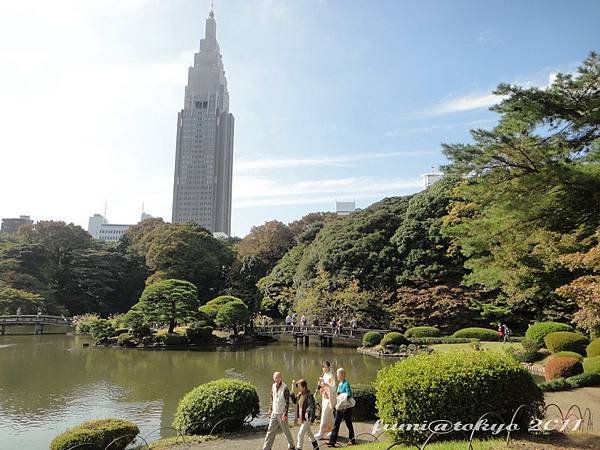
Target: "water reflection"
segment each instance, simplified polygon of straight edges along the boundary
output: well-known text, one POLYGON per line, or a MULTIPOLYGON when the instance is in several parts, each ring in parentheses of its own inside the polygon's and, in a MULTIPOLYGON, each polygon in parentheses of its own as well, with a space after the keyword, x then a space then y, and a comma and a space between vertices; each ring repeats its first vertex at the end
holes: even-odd
POLYGON ((135 421, 146 434, 160 427, 170 426, 179 398, 198 384, 221 377, 243 378, 257 386, 263 412, 268 408, 270 378, 273 371, 281 370, 289 383, 294 378, 304 377, 314 384, 320 375, 320 360, 329 359, 334 367, 345 366, 353 383, 367 383, 372 381, 376 373, 387 362, 359 354, 349 348, 294 347, 291 343, 235 351, 152 351, 103 348, 82 348, 86 338, 62 336, 7 336, 0 338, 0 448, 24 450, 46 448, 50 440, 63 429, 87 419, 114 416, 135 421))

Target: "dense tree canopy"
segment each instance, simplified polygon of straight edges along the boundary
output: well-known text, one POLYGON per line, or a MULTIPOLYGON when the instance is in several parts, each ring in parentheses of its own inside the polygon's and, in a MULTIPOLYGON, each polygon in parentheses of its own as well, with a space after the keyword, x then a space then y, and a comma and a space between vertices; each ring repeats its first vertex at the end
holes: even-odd
POLYGON ((492 130, 474 130, 472 144, 444 145, 444 151, 452 163, 445 168, 447 172, 467 177, 456 190, 455 197, 445 230, 455 241, 467 259, 465 265, 471 272, 464 280, 471 285, 478 284, 500 290, 507 303, 522 314, 551 318, 569 318, 577 306, 556 295, 555 289, 571 280, 574 275, 558 261, 562 254, 585 250, 585 237, 594 233, 600 222, 600 58, 593 53, 574 75, 559 74, 553 84, 546 89, 500 85, 496 92, 505 99, 493 109, 500 114, 499 124, 492 130))

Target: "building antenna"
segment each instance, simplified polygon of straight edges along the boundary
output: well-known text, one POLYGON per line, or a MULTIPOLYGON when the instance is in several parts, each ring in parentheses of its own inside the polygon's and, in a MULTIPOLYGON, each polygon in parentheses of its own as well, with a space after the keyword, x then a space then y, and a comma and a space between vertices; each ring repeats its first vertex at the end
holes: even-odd
POLYGON ((142 202, 142 212, 141 210, 142 214, 143 215, 145 211, 144 210, 144 202, 142 202))
POLYGON ((107 216, 107 202, 105 199, 104 215, 105 219, 107 216))

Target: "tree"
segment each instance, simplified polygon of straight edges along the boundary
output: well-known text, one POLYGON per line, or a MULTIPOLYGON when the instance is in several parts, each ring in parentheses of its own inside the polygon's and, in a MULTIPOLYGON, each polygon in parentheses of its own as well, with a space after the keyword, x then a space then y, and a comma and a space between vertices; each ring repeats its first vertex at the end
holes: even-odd
POLYGON ((215 318, 215 323, 222 328, 228 328, 232 329, 234 334, 237 335, 239 330, 245 326, 250 321, 250 311, 246 305, 241 301, 232 301, 224 304, 219 307, 215 318))
POLYGON ((250 233, 241 240, 238 244, 238 253, 241 258, 248 256, 259 256, 270 270, 277 262, 294 244, 294 236, 288 227, 280 221, 269 221, 262 225, 258 226, 252 227, 250 233))
POLYGON ((133 308, 143 314, 146 321, 151 323, 168 324, 168 333, 172 333, 177 323, 186 321, 193 320, 199 305, 197 287, 193 284, 186 281, 174 279, 167 279, 150 285, 145 288, 138 302, 133 308))
POLYGON ((592 335, 596 336, 600 336, 600 228, 598 228, 594 236, 589 238, 588 242, 591 246, 587 252, 578 252, 565 255, 560 258, 561 263, 572 272, 580 275, 568 284, 557 289, 557 293, 563 297, 571 300, 575 302, 579 308, 574 317, 574 321, 582 328, 592 335))
POLYGON ((229 275, 229 286, 225 291, 230 294, 239 297, 244 298, 251 310, 255 311, 259 309, 261 295, 259 290, 256 285, 258 281, 268 273, 269 269, 265 262, 257 255, 250 255, 235 260, 231 267, 229 275))
POLYGON ((526 317, 568 320, 576 308, 575 303, 556 294, 556 288, 569 283, 575 275, 559 262, 562 255, 586 250, 582 243, 600 224, 600 58, 594 52, 580 67, 576 76, 559 74, 551 86, 545 89, 530 88, 501 84, 495 92, 504 99, 493 110, 500 113, 499 124, 492 130, 472 130, 473 144, 444 145, 444 152, 451 162, 444 171, 464 178, 455 191, 455 197, 445 222, 445 231, 453 240, 467 259, 465 265, 471 272, 464 277, 468 285, 483 285, 490 289, 498 289, 513 311, 526 317))
POLYGON ((146 265, 153 274, 148 281, 150 284, 155 281, 167 279, 177 279, 189 281, 201 289, 198 293, 200 301, 205 301, 214 296, 224 288, 229 268, 234 258, 230 249, 214 237, 206 230, 194 224, 167 224, 153 228, 145 238, 147 242, 146 265))
POLYGON ((12 315, 16 314, 17 309, 21 307, 22 314, 35 314, 39 307, 43 306, 43 299, 40 295, 23 290, 5 287, 6 288, 0 288, 0 314, 12 315))

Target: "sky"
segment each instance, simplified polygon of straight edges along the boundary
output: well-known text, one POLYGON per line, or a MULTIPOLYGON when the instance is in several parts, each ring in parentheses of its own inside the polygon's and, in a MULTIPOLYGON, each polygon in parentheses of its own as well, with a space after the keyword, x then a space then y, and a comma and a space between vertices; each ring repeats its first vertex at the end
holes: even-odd
MULTIPOLYGON (((572 72, 592 50, 600 51, 600 1, 452 0, 214 0, 217 35, 223 57, 235 122, 232 234, 243 237, 252 227, 274 219, 289 222, 309 212, 333 210, 335 200, 353 200, 362 208, 385 197, 421 191, 421 174, 445 163, 440 143, 470 142, 470 128, 493 128, 498 116, 487 109, 499 100, 492 92, 501 81, 544 88, 558 72, 572 72)), ((63 220, 87 227, 88 216, 105 211, 111 223, 136 223, 142 210, 170 221, 171 211, 177 113, 182 107, 188 69, 199 46, 211 1, 207 0, 0 0, 0 218, 29 214, 36 220, 63 220)))

